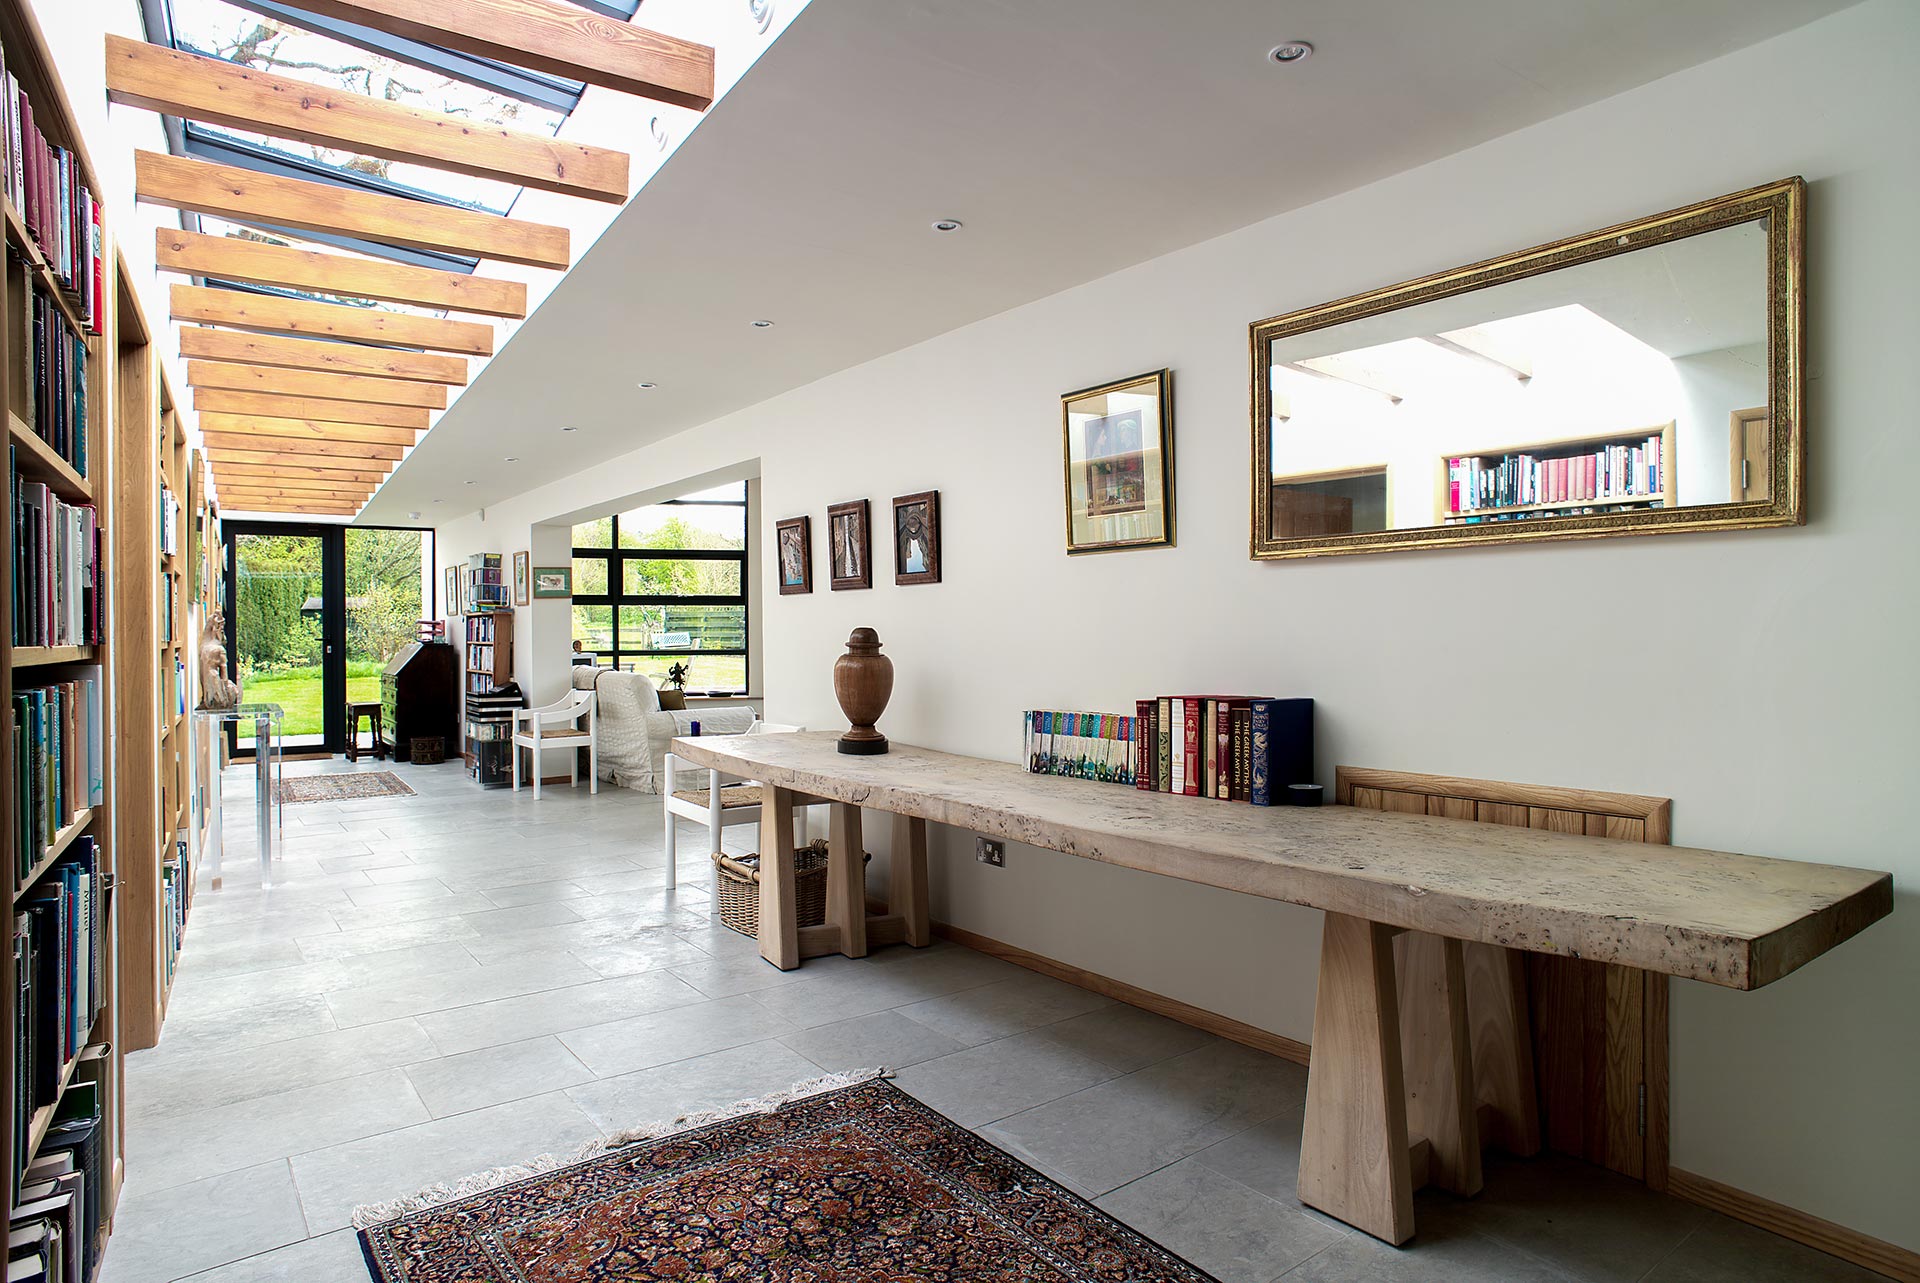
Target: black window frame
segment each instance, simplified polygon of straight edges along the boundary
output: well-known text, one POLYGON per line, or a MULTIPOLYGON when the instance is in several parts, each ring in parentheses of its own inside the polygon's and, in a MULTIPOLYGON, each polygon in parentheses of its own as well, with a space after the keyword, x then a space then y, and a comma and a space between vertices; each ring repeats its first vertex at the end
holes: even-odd
POLYGON ((631 659, 666 657, 680 659, 739 656, 743 662, 743 684, 738 692, 723 692, 743 696, 752 691, 751 618, 748 542, 744 536, 748 518, 747 484, 741 483, 740 499, 669 499, 645 507, 719 507, 740 509, 743 537, 741 549, 669 549, 620 546, 620 513, 609 517, 609 546, 604 548, 573 546, 570 553, 574 561, 597 560, 605 562, 607 593, 588 596, 575 591, 571 605, 609 607, 610 649, 579 652, 615 667, 631 659), (741 647, 721 649, 670 649, 621 646, 620 623, 621 607, 699 605, 738 606, 742 612, 741 647), (739 594, 629 594, 624 591, 626 561, 676 561, 731 561, 738 565, 739 594))

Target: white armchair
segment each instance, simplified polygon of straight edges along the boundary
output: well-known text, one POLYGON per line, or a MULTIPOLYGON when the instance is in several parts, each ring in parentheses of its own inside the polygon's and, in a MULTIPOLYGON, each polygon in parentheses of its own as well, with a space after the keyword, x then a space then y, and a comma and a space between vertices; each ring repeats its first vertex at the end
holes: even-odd
MULTIPOLYGON (((676 772, 684 765, 670 750, 664 757, 664 838, 666 887, 677 886, 677 821, 683 818, 707 827, 709 853, 721 851, 724 828, 747 824, 759 825, 762 813, 762 791, 759 785, 735 779, 717 770, 707 772, 708 778, 705 789, 677 789, 676 772)), ((770 723, 756 720, 743 733, 750 735, 794 733, 804 730, 802 726, 770 723)), ((804 846, 808 840, 808 809, 803 807, 795 811, 795 846, 804 846)))
POLYGON ((521 784, 521 748, 529 749, 534 799, 540 796, 542 751, 546 749, 567 749, 572 783, 576 787, 579 777, 578 750, 584 747, 588 751, 590 792, 598 794, 598 772, 597 697, 595 691, 574 689, 562 701, 542 707, 514 711, 512 744, 513 758, 513 789, 518 792, 521 784))

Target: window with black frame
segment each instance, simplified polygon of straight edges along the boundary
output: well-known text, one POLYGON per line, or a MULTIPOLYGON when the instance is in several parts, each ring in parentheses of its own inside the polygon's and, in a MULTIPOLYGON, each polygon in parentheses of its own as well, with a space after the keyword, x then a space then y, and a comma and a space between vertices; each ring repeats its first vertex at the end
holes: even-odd
POLYGON ((747 642, 746 485, 739 482, 577 525, 573 529, 573 634, 577 662, 591 662, 644 673, 658 685, 671 683, 671 669, 684 664, 684 685, 689 693, 739 694, 749 690, 747 642))

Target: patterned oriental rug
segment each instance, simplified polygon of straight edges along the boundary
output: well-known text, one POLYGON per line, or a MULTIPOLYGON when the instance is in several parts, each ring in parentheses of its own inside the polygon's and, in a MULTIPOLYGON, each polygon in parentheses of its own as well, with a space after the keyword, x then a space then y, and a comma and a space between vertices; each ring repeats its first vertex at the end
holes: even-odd
POLYGON ((296 777, 279 781, 277 788, 277 800, 284 804, 363 799, 391 796, 413 796, 415 791, 391 771, 345 772, 296 777))
MULTIPOLYGON (((356 1215, 373 1278, 385 1283, 865 1283, 1214 1283, 1208 1276, 877 1077, 857 1084, 790 1099, 821 1084, 801 1085, 774 1111, 743 1113, 632 1143, 476 1193, 441 1189, 356 1215)), ((512 1173, 489 1173, 473 1180, 486 1184, 512 1173)))

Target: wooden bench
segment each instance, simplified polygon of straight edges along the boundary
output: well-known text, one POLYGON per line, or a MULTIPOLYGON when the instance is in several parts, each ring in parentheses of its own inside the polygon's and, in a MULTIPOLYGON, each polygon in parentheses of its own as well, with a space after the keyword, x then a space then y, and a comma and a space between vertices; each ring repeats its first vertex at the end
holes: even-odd
MULTIPOLYGON (((1770 983, 1857 933, 1892 910, 1892 876, 1882 872, 1676 847, 1542 828, 1462 823, 1442 815, 1351 807, 1254 808, 1030 774, 1019 766, 897 744, 881 757, 841 756, 831 734, 676 739, 671 748, 685 760, 764 783, 774 809, 772 869, 762 868, 761 953, 784 970, 822 952, 861 957, 875 944, 928 942, 925 824, 929 821, 1117 865, 1325 911, 1299 1185, 1301 1200, 1392 1244, 1411 1238, 1416 1167, 1462 1193, 1478 1188, 1476 1082, 1469 1034, 1465 943, 1605 963, 1748 990, 1770 983), (827 923, 803 932, 793 927, 791 808, 798 802, 832 804, 827 923), (869 914, 858 869, 862 807, 894 814, 893 881, 885 913, 869 914), (1395 977, 1406 967, 1407 1032, 1395 977), (1409 1078, 1418 1102, 1409 1118, 1409 1078)), ((1523 1042, 1511 1011, 1485 1033, 1489 1045, 1523 1042)))

